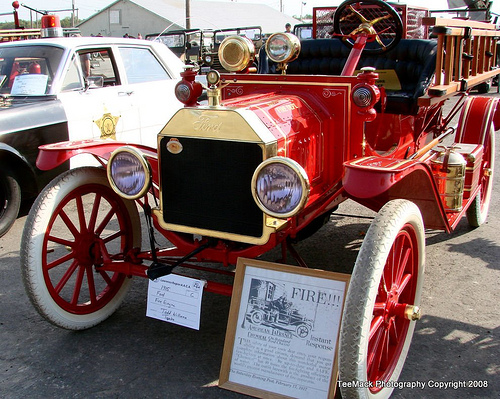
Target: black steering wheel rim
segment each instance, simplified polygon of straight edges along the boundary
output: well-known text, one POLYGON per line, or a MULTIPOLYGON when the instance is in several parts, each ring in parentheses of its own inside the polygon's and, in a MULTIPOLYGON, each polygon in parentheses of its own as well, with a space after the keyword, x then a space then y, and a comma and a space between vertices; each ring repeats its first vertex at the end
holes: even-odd
POLYGON ((373 54, 378 54, 386 52, 398 44, 403 35, 403 26, 401 18, 397 11, 383 0, 348 0, 339 5, 334 14, 333 22, 334 34, 343 38, 343 43, 351 49, 355 42, 355 36, 363 32, 374 35, 374 40, 366 45, 363 52, 373 54), (348 18, 352 20, 349 23, 345 22, 348 18), (361 7, 352 7, 357 3, 361 7), (366 8, 362 8, 360 5, 372 7, 366 8), (359 26, 353 29, 357 22, 359 26), (377 10, 378 6, 378 13, 372 10, 377 10), (371 28, 372 32, 367 32, 371 28))

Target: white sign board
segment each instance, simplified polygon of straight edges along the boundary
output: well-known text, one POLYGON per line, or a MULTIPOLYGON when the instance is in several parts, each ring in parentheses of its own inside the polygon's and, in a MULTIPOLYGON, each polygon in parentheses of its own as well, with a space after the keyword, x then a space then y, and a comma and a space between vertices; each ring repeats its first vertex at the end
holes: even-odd
POLYGON ((149 282, 148 290, 147 311, 146 316, 191 328, 199 331, 201 312, 201 305, 204 283, 204 281, 173 274, 171 274, 149 282))
POLYGON ((11 90, 11 95, 44 95, 47 87, 48 75, 36 74, 24 74, 16 76, 11 90))
POLYGON ((309 398, 314 399, 333 398, 337 375, 337 344, 345 295, 349 280, 349 275, 245 259, 240 259, 237 266, 219 385, 224 388, 259 397, 269 397, 269 391, 276 397, 309 398))

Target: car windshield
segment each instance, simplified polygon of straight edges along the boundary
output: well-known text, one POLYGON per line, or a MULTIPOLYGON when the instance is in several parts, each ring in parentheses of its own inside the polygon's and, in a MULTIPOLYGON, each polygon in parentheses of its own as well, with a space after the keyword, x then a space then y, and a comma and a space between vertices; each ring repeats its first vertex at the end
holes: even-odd
POLYGON ((55 74, 63 56, 63 49, 51 46, 21 46, 16 46, 0 47, 0 94, 16 96, 38 96, 48 94, 55 74))

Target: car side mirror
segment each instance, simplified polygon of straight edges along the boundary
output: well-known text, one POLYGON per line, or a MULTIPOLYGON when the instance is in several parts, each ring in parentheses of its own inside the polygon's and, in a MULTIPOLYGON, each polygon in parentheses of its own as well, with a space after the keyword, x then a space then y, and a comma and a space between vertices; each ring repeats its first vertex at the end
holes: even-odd
POLYGON ((86 89, 100 88, 104 86, 104 78, 101 76, 87 76, 85 80, 86 88, 84 89, 88 90, 86 89))

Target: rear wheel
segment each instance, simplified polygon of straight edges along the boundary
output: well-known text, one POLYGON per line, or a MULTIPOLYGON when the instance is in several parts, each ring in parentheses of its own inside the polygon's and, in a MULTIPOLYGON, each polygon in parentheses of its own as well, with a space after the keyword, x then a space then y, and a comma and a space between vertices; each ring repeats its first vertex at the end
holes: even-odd
POLYGON ((0 237, 7 233, 14 223, 18 215, 21 203, 21 189, 17 180, 11 172, 7 168, 7 170, 0 171, 0 237))
POLYGON ((131 249, 141 245, 141 228, 135 203, 121 198, 110 188, 104 169, 87 167, 72 170, 56 178, 37 198, 27 219, 21 243, 21 265, 24 285, 32 303, 41 315, 57 326, 68 329, 77 330, 89 328, 99 323, 111 315, 120 305, 130 285, 131 279, 122 273, 104 271, 99 268, 104 262, 103 255, 106 251, 111 259, 120 260, 131 249))
POLYGON ((415 325, 414 321, 419 317, 419 307, 424 270, 425 240, 423 223, 418 207, 410 201, 402 200, 395 200, 386 204, 377 215, 368 231, 357 258, 346 298, 339 345, 339 379, 344 382, 353 382, 352 387, 340 387, 344 398, 387 398, 392 392, 389 382, 398 380, 410 345, 415 325))
POLYGON ((474 227, 478 227, 486 221, 489 209, 493 184, 493 177, 495 158, 495 137, 493 129, 490 129, 489 136, 486 141, 480 173, 480 178, 479 183, 481 187, 479 192, 466 212, 467 218, 470 226, 474 227))

